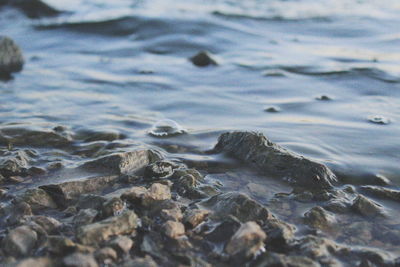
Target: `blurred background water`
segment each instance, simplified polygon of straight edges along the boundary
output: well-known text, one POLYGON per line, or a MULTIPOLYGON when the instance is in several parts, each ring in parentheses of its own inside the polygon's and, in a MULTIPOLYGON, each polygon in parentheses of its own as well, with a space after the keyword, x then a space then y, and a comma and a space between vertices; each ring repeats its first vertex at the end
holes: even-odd
POLYGON ((18 124, 29 128, 50 129, 58 125, 63 125, 73 130, 85 129, 111 131, 123 134, 128 141, 151 143, 175 142, 202 149, 213 147, 220 133, 226 130, 254 130, 262 132, 272 140, 287 148, 327 164, 336 172, 354 182, 362 183, 364 178, 379 174, 387 177, 396 185, 400 185, 400 49, 400 2, 396 0, 249 0, 245 1, 203 0, 106 1, 102 0, 80 0, 66 1, 46 0, 48 5, 65 12, 53 18, 30 19, 16 9, 4 6, 0 11, 0 34, 10 36, 22 47, 26 60, 24 70, 9 81, 0 81, 0 128, 18 124), (153 124, 161 119, 172 119, 187 130, 188 134, 161 140, 147 134, 153 124), (201 68, 195 66, 187 59, 203 49, 211 53, 220 65, 201 68), (267 112, 272 107, 276 112, 267 112))

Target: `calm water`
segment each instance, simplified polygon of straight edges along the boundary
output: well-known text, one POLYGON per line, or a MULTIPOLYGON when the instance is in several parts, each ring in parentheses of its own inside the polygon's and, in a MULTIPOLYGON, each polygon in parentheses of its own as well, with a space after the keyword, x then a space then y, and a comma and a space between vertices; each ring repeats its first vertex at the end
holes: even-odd
MULTIPOLYGON (((25 69, 9 82, 0 82, 0 127, 16 123, 30 128, 49 129, 61 124, 75 131, 82 129, 109 131, 125 134, 126 142, 165 143, 179 143, 199 149, 207 149, 213 146, 222 131, 234 129, 258 130, 285 147, 328 164, 335 171, 351 177, 360 184, 366 176, 379 174, 384 175, 400 186, 400 49, 400 2, 396 0, 286 0, 245 1, 201 0, 114 1, 92 0, 57 1, 45 1, 59 10, 69 11, 56 18, 31 20, 15 10, 9 8, 0 10, 0 33, 11 37, 23 48, 26 59, 25 69), (154 122, 165 118, 172 119, 187 129, 189 134, 171 139, 158 139, 147 134, 154 122), (220 65, 213 67, 197 68, 187 58, 201 50, 211 51, 220 65), (370 122, 375 116, 390 123, 384 124, 370 122), (276 107, 280 112, 272 113, 264 110, 269 107, 276 107), (322 96, 328 96, 331 100, 318 100, 322 96)), ((74 162, 80 158, 65 155, 65 159, 74 162)), ((187 152, 186 158, 197 157, 187 152)))

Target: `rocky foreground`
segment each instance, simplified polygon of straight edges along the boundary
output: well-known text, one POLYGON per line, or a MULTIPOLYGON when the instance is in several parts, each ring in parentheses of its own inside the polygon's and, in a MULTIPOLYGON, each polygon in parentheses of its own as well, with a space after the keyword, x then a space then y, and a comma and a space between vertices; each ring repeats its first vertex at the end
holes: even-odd
MULTIPOLYGON (((337 266, 400 266, 400 258, 393 254, 381 250, 358 246, 337 243, 327 236, 343 224, 339 219, 356 214, 362 221, 381 220, 388 215, 381 205, 366 197, 370 195, 392 201, 400 201, 400 191, 372 184, 359 188, 360 194, 353 186, 342 186, 331 170, 326 166, 288 151, 259 134, 251 132, 229 132, 221 135, 215 148, 207 153, 222 153, 246 163, 270 179, 275 179, 292 187, 293 191, 289 194, 278 194, 274 200, 275 205, 286 205, 288 200, 314 204, 300 219, 303 227, 297 227, 279 218, 266 206, 242 193, 225 191, 219 186, 209 183, 204 176, 206 170, 196 170, 181 162, 168 160, 164 152, 142 147, 116 152, 112 149, 118 146, 112 142, 120 137, 116 134, 96 133, 79 133, 72 136, 61 127, 48 132, 7 128, 0 131, 0 144, 3 148, 0 154, 0 214, 1 266, 37 267, 58 266, 74 267, 115 266, 337 266), (35 166, 38 150, 48 147, 73 154, 77 154, 88 160, 74 168, 69 168, 66 173, 75 174, 80 179, 53 180, 49 178, 66 170, 60 162, 48 162, 45 168, 35 166), (90 144, 77 146, 75 138, 90 144)), ((355 225, 336 231, 345 238, 361 238, 378 239, 366 230, 357 232, 363 226, 355 225)), ((383 235, 390 236, 394 246, 400 242, 399 233, 382 222, 378 231, 383 235)))

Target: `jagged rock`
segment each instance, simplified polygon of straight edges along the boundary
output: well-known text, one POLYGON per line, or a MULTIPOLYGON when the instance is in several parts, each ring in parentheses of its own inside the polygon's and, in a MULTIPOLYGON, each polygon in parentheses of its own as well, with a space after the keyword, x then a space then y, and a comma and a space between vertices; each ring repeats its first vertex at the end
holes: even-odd
POLYGON ((171 199, 171 194, 170 189, 168 186, 160 184, 161 183, 156 183, 152 184, 148 191, 143 195, 142 199, 142 203, 145 207, 149 207, 150 206, 161 201, 171 199))
POLYGON ((147 165, 144 171, 144 174, 145 178, 150 179, 160 179, 167 178, 173 175, 174 170, 178 167, 177 165, 171 162, 167 161, 157 161, 157 162, 147 165))
POLYGON ((21 49, 19 47, 11 38, 3 36, 0 36, 0 75, 8 75, 14 72, 18 72, 22 70, 24 64, 24 60, 21 49))
POLYGON ((335 216, 329 213, 321 207, 318 206, 311 209, 304 214, 304 219, 305 223, 311 226, 322 230, 327 229, 329 229, 336 221, 335 216))
POLYGON ((261 204, 256 201, 251 199, 246 195, 241 193, 235 192, 228 192, 212 197, 208 200, 202 202, 202 205, 214 211, 213 217, 224 217, 232 215, 239 219, 241 222, 245 222, 254 220, 255 221, 259 220, 264 222, 274 217, 273 216, 268 209, 261 204))
POLYGON ((40 188, 47 192, 60 207, 65 207, 70 201, 78 198, 82 194, 97 192, 102 190, 107 187, 111 186, 118 181, 119 176, 99 176, 97 177, 91 177, 86 179, 75 181, 66 182, 58 184, 53 184, 40 186, 40 188))
POLYGON ((190 227, 194 228, 205 220, 207 220, 206 219, 210 213, 210 211, 202 209, 189 209, 185 212, 184 217, 184 223, 189 225, 190 227))
POLYGON ((92 255, 88 254, 77 253, 73 253, 63 258, 63 263, 65 267, 98 267, 98 265, 96 261, 92 255))
POLYGON ((53 267, 57 266, 56 262, 53 259, 45 257, 41 257, 37 258, 28 258, 6 266, 10 267, 53 267))
POLYGON ((396 201, 400 202, 400 190, 391 189, 377 186, 362 186, 361 189, 362 190, 367 193, 375 197, 385 199, 396 201))
POLYGON ((7 254, 15 257, 19 257, 28 256, 34 248, 36 244, 38 237, 36 232, 29 227, 25 226, 19 226, 9 232, 7 236, 3 239, 2 244, 2 248, 7 254))
POLYGON ((127 234, 131 233, 135 230, 138 225, 139 220, 137 216, 133 211, 128 210, 118 216, 111 217, 102 221, 95 223, 79 227, 77 234, 77 238, 85 245, 95 245, 99 243, 107 240, 114 235, 127 234))
POLYGON ((134 151, 121 153, 117 153, 102 157, 95 160, 84 163, 80 168, 88 171, 106 174, 132 174, 136 171, 145 167, 149 164, 156 161, 160 160, 161 156, 154 151, 150 150, 136 150, 134 151))
POLYGON ((6 177, 17 176, 23 176, 27 174, 27 172, 29 165, 30 158, 26 152, 21 150, 17 150, 19 151, 8 151, 4 152, 0 151, 0 173, 1 175, 6 177))
POLYGON ((96 250, 95 256, 96 260, 101 263, 105 265, 110 264, 115 261, 116 261, 118 257, 117 253, 113 248, 109 247, 105 247, 101 249, 97 251, 96 250))
POLYGON ((34 222, 40 226, 45 230, 47 234, 52 234, 57 231, 57 229, 61 227, 62 224, 57 220, 53 218, 39 215, 40 216, 33 216, 29 219, 34 222))
POLYGON ((143 258, 135 258, 126 262, 121 266, 123 267, 158 267, 157 263, 148 255, 147 255, 143 258))
POLYGON ((126 236, 118 236, 109 242, 108 245, 114 249, 121 254, 125 254, 129 252, 133 245, 133 240, 126 236))
POLYGON ((9 5, 19 9, 23 12, 30 18, 37 18, 51 16, 55 16, 61 13, 61 12, 52 7, 40 0, 6 0, 1 4, 8 5, 9 5))
POLYGON ((256 253, 263 249, 264 245, 264 241, 267 237, 265 233, 257 223, 251 221, 242 225, 232 237, 225 247, 225 251, 228 255, 232 257, 239 256, 247 258, 256 255, 256 253))
POLYGON ((259 257, 257 259, 253 266, 254 267, 268 267, 272 266, 283 267, 318 267, 322 266, 319 263, 312 260, 306 257, 302 256, 289 256, 271 252, 265 252, 259 257))
POLYGON ((73 221, 76 225, 84 225, 91 224, 99 213, 97 210, 88 208, 90 209, 83 209, 81 210, 74 216, 73 221))
POLYGON ((45 209, 53 209, 58 208, 56 204, 53 200, 44 190, 37 188, 32 188, 34 189, 29 189, 24 192, 20 197, 17 197, 17 200, 29 204, 34 212, 37 211, 45 209))
POLYGON ((170 220, 179 222, 180 221, 183 219, 183 215, 180 208, 173 208, 171 209, 162 209, 160 213, 160 217, 167 221, 170 220))
POLYGON ((189 59, 195 65, 199 67, 205 67, 211 65, 217 65, 217 63, 211 56, 207 51, 201 51, 189 59))
POLYGON ((185 229, 183 224, 182 223, 170 220, 163 225, 163 227, 165 235, 171 238, 175 239, 185 234, 185 229))
POLYGON ((364 216, 371 217, 381 216, 385 216, 385 213, 382 206, 371 200, 361 195, 359 195, 353 202, 352 206, 353 210, 364 216))
POLYGON ((267 139, 264 135, 253 132, 228 132, 223 134, 219 137, 218 142, 214 149, 215 152, 224 152, 236 158, 253 165, 265 173, 266 175, 279 177, 294 185, 306 187, 309 189, 331 188, 333 184, 337 179, 331 170, 324 165, 298 155, 283 148, 267 139))

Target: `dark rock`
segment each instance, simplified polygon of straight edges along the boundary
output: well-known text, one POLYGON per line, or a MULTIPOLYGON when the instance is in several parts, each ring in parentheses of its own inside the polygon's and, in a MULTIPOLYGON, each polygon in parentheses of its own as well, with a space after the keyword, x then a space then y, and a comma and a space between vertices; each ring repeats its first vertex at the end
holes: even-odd
POLYGON ((32 188, 34 189, 29 189, 24 192, 21 196, 17 197, 17 200, 29 204, 34 212, 37 211, 45 209, 53 209, 58 208, 56 204, 50 196, 44 190, 37 188, 32 188))
POLYGON ((265 233, 257 223, 251 221, 242 225, 232 237, 225 247, 225 252, 231 257, 238 257, 236 256, 247 258, 254 256, 263 249, 264 245, 264 241, 267 237, 265 233))
POLYGON ((101 210, 104 203, 108 200, 106 197, 94 194, 83 194, 81 195, 80 195, 76 203, 76 206, 80 209, 90 209, 101 210))
POLYGON ((119 253, 122 255, 128 253, 131 249, 132 248, 134 243, 133 243, 132 239, 126 236, 118 236, 112 240, 107 244, 114 249, 119 253))
POLYGON ((334 223, 336 222, 335 216, 329 213, 321 207, 318 206, 311 209, 304 214, 304 219, 305 223, 312 227, 317 228, 322 230, 331 228, 334 223))
POLYGON ((134 151, 121 153, 117 153, 99 158, 95 160, 84 163, 80 168, 87 171, 110 174, 132 174, 136 171, 145 167, 149 164, 158 160, 160 160, 160 156, 155 152, 151 150, 138 150, 134 151))
POLYGON ((98 265, 95 259, 92 255, 88 254, 77 253, 73 253, 73 254, 67 256, 63 259, 63 263, 65 267, 98 267, 98 265))
POLYGON ((22 202, 18 202, 5 206, 1 212, 3 215, 7 216, 6 219, 6 223, 10 225, 20 224, 21 223, 25 222, 27 217, 33 215, 32 210, 29 204, 22 202))
POLYGON ((368 217, 385 216, 385 213, 382 206, 371 200, 361 195, 359 195, 353 202, 352 207, 355 211, 364 216, 368 217))
POLYGON ((122 134, 118 132, 110 132, 98 131, 86 130, 82 130, 76 133, 75 139, 82 140, 85 142, 105 141, 113 141, 125 138, 126 137, 122 134))
POLYGON ((167 178, 171 176, 176 168, 178 167, 177 165, 171 162, 165 161, 157 161, 157 162, 150 164, 145 168, 144 173, 145 178, 150 179, 158 179, 167 178))
POLYGON ((99 212, 97 210, 88 208, 90 209, 82 209, 74 216, 73 221, 75 224, 80 226, 83 225, 91 224, 95 219, 99 212))
POLYGON ((265 252, 259 257, 257 259, 253 265, 251 266, 256 267, 318 267, 322 266, 319 263, 312 260, 306 257, 302 256, 289 256, 275 253, 271 252, 265 252))
POLYGON ((295 238, 295 233, 296 227, 288 223, 281 221, 275 218, 268 220, 263 229, 267 233, 267 237, 266 244, 269 250, 277 252, 286 253, 288 249, 293 242, 295 238))
POLYGON ((323 95, 316 97, 316 100, 324 101, 328 101, 332 100, 332 98, 326 95, 323 95))
POLYGON ((97 192, 111 186, 118 181, 119 176, 100 176, 96 177, 92 177, 81 180, 66 182, 58 184, 53 184, 40 186, 40 188, 47 192, 60 207, 65 207, 71 200, 75 200, 82 194, 97 192))
POLYGON ((281 111, 279 107, 275 107, 273 106, 271 107, 265 108, 264 111, 267 112, 272 113, 276 113, 281 111))
POLYGON ((212 197, 208 200, 202 202, 202 205, 214 211, 214 212, 212 217, 225 217, 231 215, 235 216, 237 218, 242 222, 255 221, 259 220, 264 222, 274 217, 273 216, 268 209, 261 204, 256 201, 251 199, 246 195, 241 193, 235 192, 228 192, 212 197))
POLYGON ((186 132, 186 130, 176 122, 172 120, 168 119, 164 119, 159 121, 158 121, 154 124, 149 132, 149 135, 160 138, 167 138, 187 133, 186 132))
POLYGON ((385 199, 391 200, 395 201, 400 202, 400 190, 391 189, 377 186, 363 186, 362 185, 361 190, 375 197, 385 199))
POLYGON ((22 70, 24 64, 24 60, 21 49, 19 47, 10 37, 0 36, 0 76, 4 75, 8 75, 14 72, 18 72, 22 70))
POLYGON ((2 247, 5 252, 9 255, 16 257, 20 257, 29 256, 36 244, 38 237, 36 232, 29 227, 25 226, 20 226, 10 231, 7 236, 3 239, 2 243, 2 247))
POLYGON ((267 175, 271 175, 279 177, 295 185, 306 187, 311 190, 312 189, 331 188, 333 183, 337 180, 331 170, 324 165, 298 155, 283 148, 278 145, 273 143, 261 134, 250 132, 230 132, 222 134, 219 138, 218 142, 214 149, 215 152, 225 152, 234 157, 256 166, 267 175))
POLYGON ((217 63, 211 56, 207 51, 201 51, 189 59, 195 65, 199 67, 205 67, 211 65, 217 65, 217 63))
POLYGON ((85 245, 95 245, 101 242, 108 240, 112 235, 129 234, 134 232, 139 222, 137 215, 132 211, 128 210, 118 216, 111 217, 102 221, 95 223, 79 227, 77 234, 77 238, 85 245))
POLYGON ((141 205, 142 200, 143 196, 149 191, 144 187, 140 186, 135 186, 127 190, 121 195, 121 199, 129 202, 133 204, 141 205))
POLYGON ((234 217, 231 216, 227 217, 220 223, 210 232, 206 234, 206 239, 212 242, 219 243, 224 243, 228 241, 237 231, 241 226, 241 223, 234 217))
POLYGON ((30 18, 38 18, 42 17, 55 16, 61 13, 61 12, 52 7, 40 0, 5 0, 5 5, 9 5, 19 9, 23 12, 30 18))

